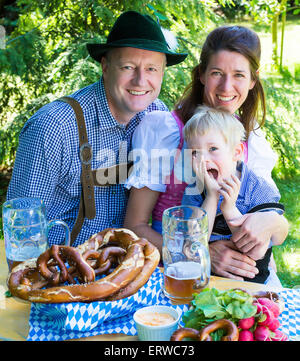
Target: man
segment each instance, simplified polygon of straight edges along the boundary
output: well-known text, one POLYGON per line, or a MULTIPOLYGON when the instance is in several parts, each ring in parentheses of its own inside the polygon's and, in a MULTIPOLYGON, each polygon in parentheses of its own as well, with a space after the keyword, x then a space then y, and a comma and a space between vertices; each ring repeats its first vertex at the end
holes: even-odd
MULTIPOLYGON (((165 66, 175 65, 184 60, 187 54, 173 52, 168 46, 160 27, 152 18, 133 11, 122 13, 113 26, 105 44, 88 44, 88 50, 92 58, 101 63, 103 77, 96 83, 79 90, 69 97, 47 104, 28 120, 21 132, 12 178, 8 190, 7 199, 26 196, 42 198, 46 204, 48 219, 60 219, 66 222, 72 231, 71 241, 74 246, 83 243, 93 234, 109 227, 122 227, 127 201, 127 194, 123 184, 105 184, 100 182, 96 170, 110 168, 126 161, 131 144, 131 136, 145 113, 157 110, 167 110, 166 106, 157 98, 160 92, 165 66)), ((49 233, 48 239, 50 244, 64 244, 64 230, 60 227, 55 227, 49 233)))

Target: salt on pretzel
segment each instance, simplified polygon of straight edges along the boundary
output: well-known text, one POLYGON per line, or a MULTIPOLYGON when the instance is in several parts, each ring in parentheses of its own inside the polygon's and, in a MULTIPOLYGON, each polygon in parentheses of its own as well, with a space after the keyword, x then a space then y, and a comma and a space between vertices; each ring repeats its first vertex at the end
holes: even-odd
POLYGON ((238 341, 239 337, 239 332, 237 326, 231 321, 227 319, 221 319, 210 323, 199 331, 191 328, 180 328, 175 331, 171 336, 170 341, 181 341, 185 338, 191 338, 198 341, 212 341, 211 333, 219 329, 224 329, 226 333, 221 339, 221 341, 238 341))
MULTIPOLYGON (((14 268, 9 275, 7 284, 12 295, 28 301, 44 303, 85 302, 100 300, 112 300, 123 298, 135 293, 146 283, 157 266, 160 259, 159 251, 147 239, 141 239, 130 230, 122 229, 107 229, 94 235, 87 241, 76 248, 63 246, 58 246, 48 250, 37 259, 31 259, 20 264, 14 268), (95 272, 89 263, 89 257, 93 258, 92 253, 96 251, 100 253, 100 257, 94 255, 95 259, 100 258, 105 261, 111 261, 111 253, 106 250, 107 246, 120 247, 126 251, 121 263, 109 274, 95 281, 95 272), (63 283, 70 276, 61 263, 59 258, 66 258, 71 263, 71 268, 79 273, 81 280, 85 283, 62 285, 56 285, 58 281, 63 283), (59 276, 54 272, 51 258, 53 254, 60 269, 59 276), (46 283, 48 288, 42 288, 46 283)), ((113 256, 119 253, 115 248, 113 256)))

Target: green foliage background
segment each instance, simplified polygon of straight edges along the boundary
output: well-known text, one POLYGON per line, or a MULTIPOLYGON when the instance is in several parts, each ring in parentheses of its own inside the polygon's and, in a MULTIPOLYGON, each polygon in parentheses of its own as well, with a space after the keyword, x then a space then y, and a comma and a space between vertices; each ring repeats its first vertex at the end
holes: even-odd
POLYGON ((42 105, 62 95, 70 94, 79 89, 98 80, 100 76, 100 66, 90 58, 86 49, 86 42, 104 42, 112 25, 122 11, 137 9, 142 12, 158 17, 161 25, 174 31, 180 38, 181 48, 187 48, 190 54, 189 59, 182 65, 167 71, 162 89, 161 98, 171 107, 188 82, 191 69, 199 57, 200 45, 205 35, 218 21, 218 17, 213 11, 213 7, 206 6, 200 1, 192 1, 180 2, 171 0, 165 1, 120 1, 79 0, 75 2, 58 0, 52 1, 37 1, 17 0, 19 15, 17 25, 9 36, 5 49, 0 50, 0 68, 2 76, 2 85, 0 91, 0 107, 2 111, 0 117, 1 132, 0 137, 1 142, 0 165, 12 166, 17 144, 17 136, 25 121, 42 105))
MULTIPOLYGON (((105 42, 111 26, 122 12, 128 10, 136 10, 157 17, 161 25, 177 35, 179 42, 179 51, 187 50, 189 54, 187 60, 177 66, 168 68, 166 72, 160 97, 171 109, 189 82, 191 69, 197 64, 204 40, 209 32, 217 26, 233 22, 248 26, 259 32, 260 37, 271 33, 270 22, 284 1, 276 0, 188 0, 75 0, 17 0, 5 9, 11 16, 0 18, 0 24, 7 30, 5 47, 0 46, 0 72, 1 76, 0 97, 0 202, 4 200, 9 176, 1 177, 5 172, 13 167, 19 134, 25 122, 42 106, 50 101, 73 92, 98 80, 101 75, 100 65, 89 57, 86 47, 87 42, 105 42)), ((260 74, 265 86, 267 102, 267 117, 264 129, 268 140, 279 155, 279 159, 273 175, 282 195, 282 200, 287 210, 286 215, 291 225, 289 236, 285 243, 274 250, 279 276, 284 286, 291 287, 300 283, 299 195, 300 174, 299 159, 300 59, 292 67, 283 65, 280 73, 273 63, 270 68, 261 67, 260 74)), ((293 10, 299 25, 299 0, 287 1, 289 7, 293 10)))
MULTIPOLYGON (((160 97, 171 109, 190 79, 190 71, 198 61, 202 44, 208 32, 217 26, 227 22, 226 10, 240 9, 240 2, 227 0, 222 1, 176 0, 133 0, 129 1, 119 0, 114 1, 102 0, 67 0, 41 1, 18 0, 11 10, 17 12, 18 18, 13 22, 5 18, 3 25, 13 29, 8 35, 5 48, 0 50, 1 87, 0 92, 0 139, 1 143, 0 158, 0 167, 12 167, 18 142, 18 135, 26 120, 40 107, 50 101, 63 95, 70 94, 79 89, 98 80, 100 76, 100 66, 89 57, 86 48, 86 42, 104 42, 113 23, 123 11, 137 9, 158 18, 162 26, 173 31, 179 38, 180 50, 188 50, 189 58, 183 64, 167 69, 160 97)), ((269 77, 265 81, 268 103, 268 117, 265 129, 268 137, 280 157, 277 169, 279 175, 294 175, 299 167, 298 130, 292 120, 299 118, 299 99, 295 102, 293 96, 293 87, 294 79, 291 75, 290 81, 283 86, 275 79, 269 77)))

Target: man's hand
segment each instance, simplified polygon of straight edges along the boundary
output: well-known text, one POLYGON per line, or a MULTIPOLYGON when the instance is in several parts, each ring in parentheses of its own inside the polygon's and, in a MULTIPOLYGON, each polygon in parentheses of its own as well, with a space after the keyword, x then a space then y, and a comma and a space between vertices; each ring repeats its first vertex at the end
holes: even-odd
POLYGON ((220 241, 215 241, 209 244, 210 255, 211 259, 211 264, 212 270, 216 275, 238 280, 243 280, 243 277, 252 278, 258 273, 258 269, 255 267, 256 263, 254 260, 238 251, 234 244, 229 240, 218 240, 220 241))
POLYGON ((232 236, 231 240, 235 245, 241 252, 255 260, 263 258, 268 248, 271 237, 272 236, 273 228, 272 222, 268 222, 265 218, 267 212, 261 213, 257 212, 257 213, 246 214, 239 218, 228 222, 229 226, 237 227, 232 236))

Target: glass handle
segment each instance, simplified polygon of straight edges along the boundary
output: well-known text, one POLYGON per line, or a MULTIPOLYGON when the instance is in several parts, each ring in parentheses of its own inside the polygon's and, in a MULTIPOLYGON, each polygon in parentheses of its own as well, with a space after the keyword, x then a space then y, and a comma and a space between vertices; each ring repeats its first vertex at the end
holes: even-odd
POLYGON ((47 236, 49 231, 53 226, 59 225, 64 227, 65 229, 65 244, 66 246, 70 246, 70 230, 68 226, 64 221, 58 220, 52 220, 48 222, 47 229, 47 236))
POLYGON ((201 268, 200 274, 201 272, 201 278, 199 282, 199 287, 203 287, 207 285, 209 281, 211 272, 210 256, 209 254, 208 247, 204 246, 203 244, 199 242, 200 243, 195 243, 195 247, 198 258, 200 262, 199 263, 199 264, 201 268))

